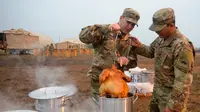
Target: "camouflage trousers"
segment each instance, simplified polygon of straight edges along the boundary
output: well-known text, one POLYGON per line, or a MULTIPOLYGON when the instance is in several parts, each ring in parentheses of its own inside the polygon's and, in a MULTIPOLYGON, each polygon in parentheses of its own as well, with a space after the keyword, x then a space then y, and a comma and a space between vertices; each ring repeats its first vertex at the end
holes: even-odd
POLYGON ((99 89, 100 87, 99 80, 91 79, 91 93, 93 101, 98 105, 99 103, 99 89))
MULTIPOLYGON (((164 112, 165 109, 167 104, 154 104, 150 103, 150 112, 164 112)), ((185 108, 183 108, 180 112, 187 112, 187 109, 185 108)), ((172 111, 174 112, 178 112, 180 111, 172 111)))
MULTIPOLYGON (((159 87, 155 85, 154 86, 151 102, 150 100, 150 104, 149 107, 150 112, 164 112, 164 111, 167 106, 167 102, 169 101, 171 92, 172 92, 172 88, 166 87, 159 87)), ((184 107, 179 111, 172 111, 175 112, 187 112, 187 108, 185 107, 184 107)), ((185 103, 184 105, 186 105, 185 103)))

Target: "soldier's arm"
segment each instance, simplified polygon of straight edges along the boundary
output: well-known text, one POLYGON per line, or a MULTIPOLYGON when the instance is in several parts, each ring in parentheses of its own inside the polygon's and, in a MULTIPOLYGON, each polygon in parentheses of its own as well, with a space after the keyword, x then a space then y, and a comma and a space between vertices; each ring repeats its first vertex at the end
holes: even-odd
POLYGON ((126 66, 127 69, 132 68, 138 67, 137 66, 137 55, 134 49, 137 49, 134 47, 132 47, 129 53, 129 56, 127 57, 129 61, 129 62, 126 66))
POLYGON ((192 71, 194 62, 193 53, 191 46, 181 43, 182 44, 178 44, 176 48, 175 46, 175 53, 174 51, 176 58, 175 56, 174 66, 174 70, 175 78, 173 88, 171 95, 171 99, 168 101, 167 106, 171 109, 179 111, 184 108, 184 102, 188 100, 189 90, 190 85, 191 87, 192 79, 192 71))
POLYGON ((154 58, 155 47, 157 43, 158 45, 158 38, 154 40, 150 45, 151 46, 147 46, 143 44, 142 44, 135 49, 135 52, 140 55, 148 58, 154 58))
POLYGON ((104 36, 108 31, 108 26, 110 25, 92 25, 94 26, 89 26, 82 28, 81 33, 80 31, 79 37, 80 41, 87 44, 91 44, 98 43, 102 38, 103 40, 104 36))

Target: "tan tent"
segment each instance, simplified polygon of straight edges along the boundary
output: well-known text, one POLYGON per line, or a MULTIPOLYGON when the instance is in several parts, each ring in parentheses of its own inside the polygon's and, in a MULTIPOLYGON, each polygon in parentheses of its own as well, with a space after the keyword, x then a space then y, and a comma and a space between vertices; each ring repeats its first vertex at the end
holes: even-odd
POLYGON ((31 32, 26 31, 22 29, 16 29, 18 30, 12 29, 10 30, 6 30, 2 32, 6 34, 6 39, 8 46, 7 48, 14 49, 33 49, 38 47, 39 43, 39 37, 30 33, 31 32))
POLYGON ((30 33, 38 36, 39 36, 39 41, 41 49, 42 48, 45 46, 50 45, 52 43, 54 46, 55 47, 53 40, 52 41, 51 37, 41 34, 32 32, 30 33))
POLYGON ((60 42, 55 44, 57 50, 58 49, 73 49, 77 48, 76 44, 68 41, 64 41, 66 42, 60 42))
POLYGON ((52 39, 48 36, 37 33, 31 32, 21 29, 14 30, 16 29, 13 29, 9 30, 5 30, 1 32, 6 33, 7 40, 8 46, 8 48, 27 49, 26 48, 28 49, 33 48, 44 48, 42 47, 52 44, 50 43, 54 43, 52 39))
POLYGON ((87 48, 87 45, 83 43, 77 38, 67 38, 62 41, 64 42, 71 42, 72 43, 79 48, 87 48))

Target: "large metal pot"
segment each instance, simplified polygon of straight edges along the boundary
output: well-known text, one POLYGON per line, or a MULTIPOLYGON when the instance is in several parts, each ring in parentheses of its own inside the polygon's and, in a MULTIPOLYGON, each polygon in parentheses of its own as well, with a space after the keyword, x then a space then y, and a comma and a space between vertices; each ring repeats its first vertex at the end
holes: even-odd
POLYGON ((38 111, 30 110, 11 110, 7 111, 3 111, 6 112, 36 112, 38 111))
POLYGON ((61 98, 48 99, 44 99, 36 100, 35 105, 36 110, 38 110, 38 112, 69 112, 71 111, 70 108, 72 104, 71 99, 70 99, 67 97, 59 97, 61 98))
POLYGON ((99 98, 100 108, 100 112, 133 112, 133 109, 134 97, 132 93, 129 93, 128 97, 126 98, 111 98, 101 97, 99 98))
POLYGON ((36 110, 39 112, 68 112, 70 111, 70 107, 72 104, 71 100, 71 96, 77 91, 75 86, 71 85, 67 85, 69 86, 59 87, 48 87, 42 88, 35 90, 30 93, 29 92, 29 97, 36 99, 35 106, 36 110))

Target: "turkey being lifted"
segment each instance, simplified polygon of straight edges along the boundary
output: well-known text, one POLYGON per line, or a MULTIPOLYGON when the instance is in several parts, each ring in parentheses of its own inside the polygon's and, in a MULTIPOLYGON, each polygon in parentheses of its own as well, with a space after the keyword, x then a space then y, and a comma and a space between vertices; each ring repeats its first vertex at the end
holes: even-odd
POLYGON ((108 68, 103 70, 99 77, 100 89, 99 88, 100 96, 106 96, 106 97, 108 96, 112 98, 123 98, 128 97, 128 94, 129 90, 128 86, 126 82, 130 82, 131 80, 131 78, 125 75, 122 71, 118 70, 116 66, 113 63, 112 68, 108 68))

